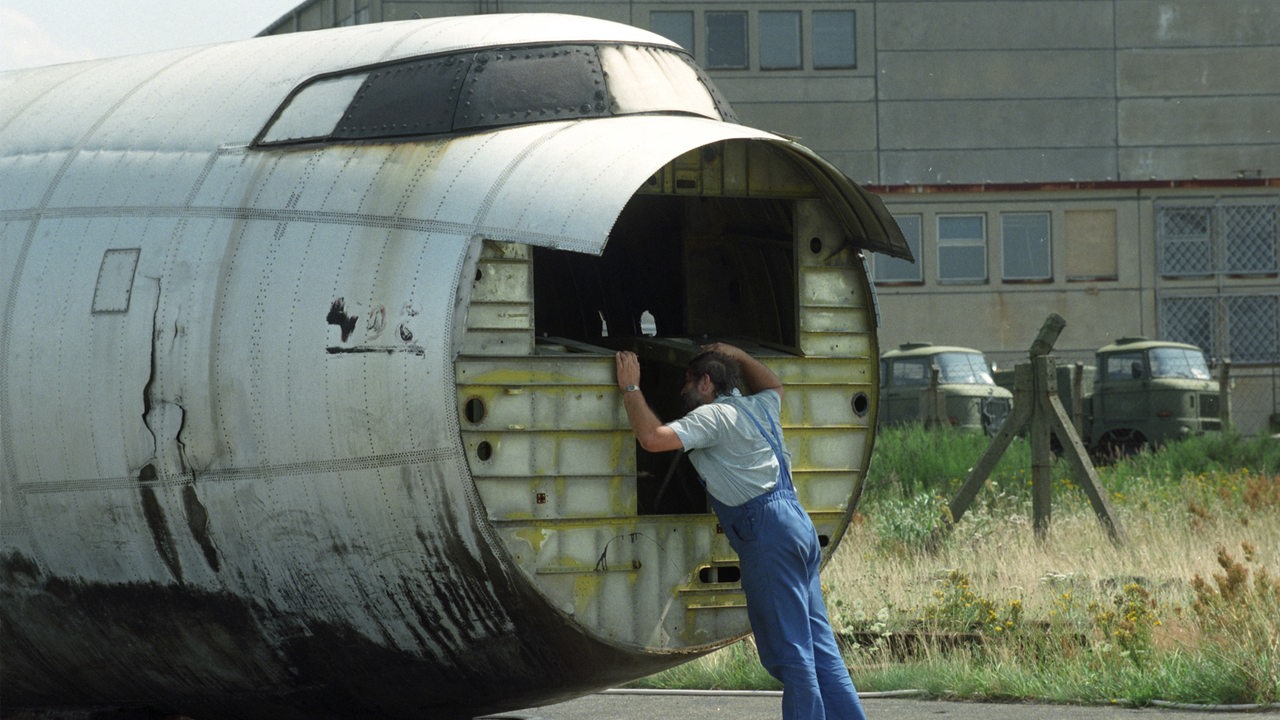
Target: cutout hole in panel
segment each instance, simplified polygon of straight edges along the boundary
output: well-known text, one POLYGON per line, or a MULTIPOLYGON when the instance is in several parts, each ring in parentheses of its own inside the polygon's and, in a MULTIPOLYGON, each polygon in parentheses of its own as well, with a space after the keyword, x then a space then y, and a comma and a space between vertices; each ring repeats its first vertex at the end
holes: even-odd
POLYGON ((726 583, 739 582, 741 578, 741 572, 739 566, 729 565, 714 565, 712 566, 705 566, 699 569, 699 580, 703 583, 726 583))
POLYGON ((487 409, 484 400, 478 397, 472 397, 465 402, 464 409, 464 416, 467 421, 473 424, 480 423, 485 417, 487 413, 487 409))

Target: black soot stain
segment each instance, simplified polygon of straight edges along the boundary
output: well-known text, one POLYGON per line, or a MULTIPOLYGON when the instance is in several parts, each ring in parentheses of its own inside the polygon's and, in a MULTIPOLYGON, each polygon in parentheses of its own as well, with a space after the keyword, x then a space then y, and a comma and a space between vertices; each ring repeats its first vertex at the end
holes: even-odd
POLYGON ((153 488, 146 486, 139 488, 142 507, 146 521, 150 529, 157 552, 176 580, 181 583, 183 579, 183 573, 172 535, 157 496, 153 488))
POLYGON ((328 324, 335 325, 340 328, 342 341, 346 342, 357 325, 357 317, 347 314, 345 310, 345 298, 338 298, 332 304, 326 319, 328 324))

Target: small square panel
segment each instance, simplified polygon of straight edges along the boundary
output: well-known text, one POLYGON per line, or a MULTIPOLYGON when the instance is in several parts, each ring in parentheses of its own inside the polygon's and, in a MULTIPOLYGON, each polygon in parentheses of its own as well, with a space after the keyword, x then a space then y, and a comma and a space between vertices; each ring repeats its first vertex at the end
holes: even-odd
POLYGON ((99 271, 91 310, 95 313, 125 313, 129 308, 131 293, 135 272, 141 248, 129 249, 108 249, 104 254, 99 271))

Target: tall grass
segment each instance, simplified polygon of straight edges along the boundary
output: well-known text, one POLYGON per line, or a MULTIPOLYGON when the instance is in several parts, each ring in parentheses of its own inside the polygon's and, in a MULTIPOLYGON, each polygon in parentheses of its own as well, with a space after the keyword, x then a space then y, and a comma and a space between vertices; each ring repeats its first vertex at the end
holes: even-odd
MULTIPOLYGON (((922 689, 938 697, 1035 699, 1056 702, 1123 701, 1141 705, 1154 700, 1225 704, 1280 703, 1280 443, 1268 438, 1247 439, 1229 435, 1195 438, 1098 469, 1128 543, 1118 548, 1110 542, 1063 461, 1054 464, 1053 512, 1048 539, 1037 542, 1031 527, 1029 453, 1025 442, 1015 441, 970 510, 940 545, 927 544, 944 506, 988 444, 981 436, 913 428, 880 432, 857 518, 824 573, 829 611, 847 645, 847 658, 860 691, 922 689)), ((702 662, 753 663, 750 646, 737 646, 702 662)), ((735 670, 730 685, 776 687, 769 677, 735 670)), ((694 686, 711 681, 658 675, 644 684, 694 686)))

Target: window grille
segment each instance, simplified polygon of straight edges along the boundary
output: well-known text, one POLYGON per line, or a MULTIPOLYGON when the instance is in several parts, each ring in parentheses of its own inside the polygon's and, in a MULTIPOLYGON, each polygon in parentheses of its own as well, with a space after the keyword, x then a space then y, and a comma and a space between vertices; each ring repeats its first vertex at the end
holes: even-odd
POLYGON ((1225 330, 1227 355, 1233 362, 1250 363, 1274 363, 1278 360, 1277 343, 1277 296, 1230 296, 1224 298, 1226 326, 1225 330))
POLYGON ((1167 276, 1210 274, 1212 267, 1212 250, 1210 242, 1211 207, 1170 207, 1158 209, 1160 238, 1163 264, 1162 273, 1167 276))
POLYGON ((1276 272, 1277 266, 1276 248, 1277 242, 1276 205, 1242 205, 1219 207, 1226 254, 1224 268, 1230 274, 1266 274, 1276 272))
POLYGON ((1278 238, 1277 202, 1219 202, 1209 204, 1164 204, 1157 206, 1157 240, 1160 257, 1160 273, 1166 277, 1181 277, 1210 276, 1218 274, 1239 275, 1270 275, 1278 272, 1277 251, 1278 238))
POLYGON ((1162 301, 1160 311, 1161 328, 1160 337, 1166 340, 1191 344, 1199 347, 1211 356, 1215 355, 1213 339, 1215 297, 1169 297, 1162 301))
POLYGON ((1182 297, 1162 297, 1159 306, 1160 335, 1163 339, 1196 345, 1212 357, 1229 358, 1236 364, 1280 364, 1280 293, 1182 297))

